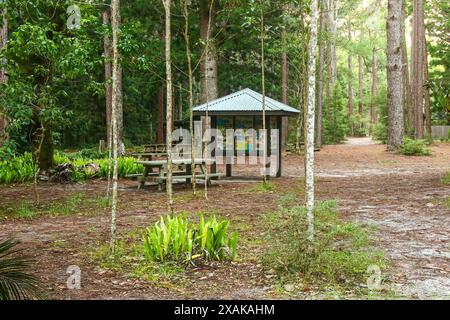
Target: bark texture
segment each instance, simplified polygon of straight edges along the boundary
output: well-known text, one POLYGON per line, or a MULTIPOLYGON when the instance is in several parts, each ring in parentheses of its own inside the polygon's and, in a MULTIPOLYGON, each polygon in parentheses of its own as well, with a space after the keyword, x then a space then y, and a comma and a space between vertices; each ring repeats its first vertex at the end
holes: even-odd
POLYGON ((316 120, 317 118, 316 129, 316 143, 319 148, 322 146, 322 132, 323 110, 323 93, 324 85, 323 87, 324 75, 325 53, 326 45, 325 41, 326 25, 326 1, 322 0, 321 6, 320 17, 320 40, 319 45, 317 79, 317 113, 316 120))
POLYGON ((362 115, 363 111, 363 65, 362 56, 360 55, 358 55, 358 114, 361 115, 362 115))
POLYGON ((388 113, 388 150, 396 150, 402 145, 403 141, 404 126, 403 121, 403 92, 402 69, 401 27, 401 22, 402 0, 388 0, 387 27, 387 91, 388 113))
MULTIPOLYGON (((7 10, 5 7, 2 12, 1 19, 2 26, 0 30, 0 51, 5 48, 8 40, 8 29, 7 10)), ((8 124, 7 118, 3 115, 0 109, 0 146, 6 141, 8 140, 7 126, 8 124)), ((3 61, 0 60, 0 84, 6 84, 8 80, 7 71, 4 65, 3 66, 3 61)))
POLYGON ((308 78, 308 106, 306 114, 305 123, 306 151, 305 155, 306 199, 308 230, 308 239, 313 242, 314 236, 314 216, 313 212, 314 208, 314 138, 315 116, 315 107, 316 63, 316 54, 318 25, 318 0, 312 0, 311 5, 311 21, 310 25, 311 31, 309 47, 308 78))
POLYGON ((377 78, 378 80, 377 74, 378 66, 376 49, 375 46, 372 50, 372 75, 371 96, 370 110, 371 128, 371 132, 373 131, 373 127, 377 122, 377 110, 376 99, 378 91, 377 78))
POLYGON ((171 0, 163 0, 165 12, 165 50, 166 72, 166 143, 168 156, 167 165, 167 175, 166 186, 168 202, 168 211, 173 214, 173 197, 172 174, 172 142, 173 120, 173 100, 172 77, 171 54, 171 0))
POLYGON ((423 86, 423 69, 424 71, 423 63, 424 61, 423 56, 424 48, 423 50, 424 28, 423 3, 422 0, 413 0, 413 35, 414 41, 412 42, 413 58, 412 87, 412 93, 414 101, 415 113, 415 137, 418 139, 422 139, 424 135, 423 118, 423 97, 424 93, 423 86))
MULTIPOLYGON (((348 78, 349 76, 348 85, 348 115, 351 116, 353 115, 354 105, 353 98, 354 94, 353 89, 353 67, 352 56, 350 53, 348 56, 348 78)), ((348 36, 349 41, 351 41, 352 37, 351 25, 350 27, 349 25, 348 36)))
POLYGON ((201 104, 218 98, 218 62, 216 42, 214 38, 216 19, 216 9, 214 4, 214 0, 200 0, 200 32, 201 38, 205 44, 205 48, 203 56, 201 60, 200 72, 201 76, 201 104), (206 50, 206 46, 208 46, 208 50, 206 50))
POLYGON ((116 249, 116 221, 118 197, 118 166, 119 144, 119 134, 118 121, 119 105, 121 102, 121 81, 119 81, 119 77, 121 77, 120 66, 119 67, 120 59, 120 55, 118 47, 119 40, 120 6, 120 0, 112 0, 111 13, 112 37, 112 111, 111 109, 112 131, 113 159, 112 195, 111 206, 111 233, 110 246, 112 254, 114 254, 116 249))

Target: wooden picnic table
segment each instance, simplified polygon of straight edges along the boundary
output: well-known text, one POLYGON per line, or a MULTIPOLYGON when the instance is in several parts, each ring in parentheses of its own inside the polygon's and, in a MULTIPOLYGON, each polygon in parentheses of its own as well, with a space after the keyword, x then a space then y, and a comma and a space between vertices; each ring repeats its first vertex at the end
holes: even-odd
MULTIPOLYGON (((192 170, 195 170, 195 178, 201 180, 207 180, 206 183, 211 184, 211 180, 225 176, 222 174, 207 174, 206 169, 207 163, 213 163, 216 161, 212 159, 194 159, 194 164, 192 165, 192 159, 175 159, 172 161, 173 167, 172 175, 174 180, 185 180, 186 183, 190 183, 193 177, 192 170), (200 171, 196 172, 198 168, 200 171)), ((158 189, 162 190, 167 178, 167 168, 168 160, 156 160, 152 161, 146 160, 139 160, 135 162, 144 166, 144 173, 141 175, 132 175, 128 177, 137 177, 139 182, 138 189, 143 187, 148 178, 154 178, 158 183, 158 189), (158 172, 154 172, 154 169, 158 169, 158 172)))

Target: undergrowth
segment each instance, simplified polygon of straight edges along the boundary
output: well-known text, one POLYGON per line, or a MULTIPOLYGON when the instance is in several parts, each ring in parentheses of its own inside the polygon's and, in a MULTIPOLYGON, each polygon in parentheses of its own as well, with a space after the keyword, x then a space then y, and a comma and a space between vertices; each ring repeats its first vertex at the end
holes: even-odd
POLYGON ((314 211, 315 219, 315 237, 313 243, 307 239, 306 207, 299 206, 284 208, 266 217, 269 228, 268 236, 270 245, 266 254, 263 259, 264 263, 276 272, 280 281, 284 283, 292 282, 302 282, 304 286, 332 286, 340 290, 363 288, 368 278, 367 270, 370 265, 377 265, 382 269, 386 268, 386 262, 382 253, 371 246, 371 240, 366 229, 354 223, 344 221, 338 217, 335 202, 331 201, 317 203, 314 211))

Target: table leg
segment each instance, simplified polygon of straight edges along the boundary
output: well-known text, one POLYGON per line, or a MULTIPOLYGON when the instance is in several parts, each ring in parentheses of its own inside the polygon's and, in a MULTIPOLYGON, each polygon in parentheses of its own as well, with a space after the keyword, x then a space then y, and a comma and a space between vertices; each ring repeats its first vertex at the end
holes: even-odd
POLYGON ((140 180, 138 186, 138 190, 139 190, 145 186, 146 179, 148 175, 149 171, 147 166, 144 166, 144 170, 143 175, 140 180))

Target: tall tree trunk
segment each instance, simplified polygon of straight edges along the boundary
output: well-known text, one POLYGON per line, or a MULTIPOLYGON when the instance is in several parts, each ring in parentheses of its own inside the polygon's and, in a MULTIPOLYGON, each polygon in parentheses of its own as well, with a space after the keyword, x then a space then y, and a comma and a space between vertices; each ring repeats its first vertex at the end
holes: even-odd
POLYGON ((218 70, 216 42, 214 38, 216 19, 216 10, 212 0, 200 0, 200 32, 201 38, 208 47, 208 50, 204 50, 204 53, 201 62, 200 75, 201 73, 201 103, 206 103, 206 101, 210 101, 218 98, 218 70))
POLYGON ((316 127, 316 137, 317 141, 316 143, 319 148, 322 146, 322 132, 323 94, 323 83, 324 79, 323 75, 324 71, 324 53, 326 46, 325 40, 326 26, 326 0, 321 0, 320 23, 320 34, 318 66, 317 75, 318 79, 317 84, 317 114, 316 118, 317 122, 316 127))
POLYGON ((423 83, 424 88, 425 108, 425 114, 426 132, 431 142, 432 139, 431 110, 430 94, 429 87, 429 82, 428 59, 428 53, 425 34, 424 32, 423 41, 424 42, 423 49, 424 49, 423 56, 424 60, 423 63, 424 71, 423 75, 424 79, 424 85, 423 83))
POLYGON ((373 133, 373 127, 377 122, 377 108, 376 103, 377 91, 377 71, 378 67, 377 58, 376 48, 374 47, 373 46, 372 53, 372 76, 371 97, 370 109, 371 127, 371 133, 373 133))
POLYGON ((188 7, 190 0, 184 0, 184 9, 185 27, 184 34, 186 49, 186 53, 188 68, 188 91, 189 117, 189 124, 191 139, 191 159, 192 185, 193 195, 196 196, 196 187, 195 164, 194 165, 195 157, 195 134, 194 130, 193 101, 193 76, 192 65, 191 52, 189 30, 189 11, 188 7))
POLYGON ((424 134, 423 125, 423 68, 424 70, 423 63, 423 27, 424 23, 423 4, 422 0, 414 0, 413 4, 414 6, 414 23, 413 27, 414 41, 412 45, 414 53, 413 70, 412 78, 413 80, 413 89, 412 87, 416 117, 415 122, 415 137, 418 139, 422 139, 424 134))
POLYGON ((165 50, 166 72, 166 143, 168 156, 167 165, 167 175, 166 186, 168 201, 168 211, 173 214, 173 201, 172 168, 172 142, 173 120, 173 105, 172 96, 173 92, 172 85, 172 77, 171 54, 171 0, 163 0, 165 12, 165 50))
POLYGON ((358 113, 361 117, 362 116, 363 110, 363 67, 362 56, 360 55, 358 55, 358 113))
POLYGON ((313 242, 314 238, 314 168, 314 149, 315 105, 316 65, 316 53, 318 26, 318 0, 312 0, 311 5, 311 21, 310 25, 311 31, 311 35, 309 47, 308 78, 308 105, 305 130, 305 134, 306 140, 305 144, 306 148, 305 159, 306 204, 307 210, 308 234, 308 239, 313 242))
POLYGON ((164 85, 161 85, 158 91, 158 106, 157 127, 157 143, 159 144, 163 144, 165 139, 164 138, 164 123, 165 119, 164 108, 164 85))
POLYGON ((334 86, 336 82, 337 78, 337 66, 336 51, 337 23, 336 25, 337 19, 337 14, 338 0, 329 0, 329 7, 328 11, 329 13, 330 35, 331 36, 329 57, 330 61, 330 75, 331 87, 334 91, 334 86))
MULTIPOLYGON (((281 54, 281 79, 282 101, 284 104, 288 104, 288 72, 289 74, 288 59, 286 49, 286 35, 287 37, 286 28, 286 10, 287 10, 285 5, 282 6, 283 14, 283 18, 284 24, 282 32, 282 40, 283 50, 281 54)), ((282 117, 282 126, 281 130, 282 140, 282 148, 286 147, 287 138, 289 131, 289 127, 288 129, 289 124, 288 117, 282 117)))
MULTIPOLYGON (((353 69, 352 56, 349 52, 348 59, 348 72, 349 76, 348 83, 348 114, 350 118, 353 114, 354 105, 353 98, 354 93, 353 90, 353 69)), ((352 36, 351 25, 349 25, 348 36, 349 41, 351 42, 352 36)))
MULTIPOLYGON (((112 149, 112 123, 111 119, 112 109, 112 86, 111 82, 112 74, 112 60, 111 62, 112 54, 112 49, 111 38, 107 32, 104 37, 104 41, 105 75, 105 90, 106 112, 106 117, 107 139, 107 144, 110 149, 112 149)), ((102 14, 103 20, 103 24, 109 28, 111 21, 111 16, 110 9, 106 9, 102 14)))
MULTIPOLYGON (((8 27, 7 12, 7 8, 5 7, 2 12, 2 26, 0 30, 0 53, 4 47, 5 49, 8 39, 8 27)), ((6 116, 2 115, 0 110, 0 146, 9 139, 7 130, 8 122, 6 116)), ((0 60, 0 85, 8 83, 8 78, 6 68, 3 64, 5 63, 0 60)))
POLYGON ((111 12, 112 36, 112 57, 113 55, 112 64, 112 112, 111 110, 112 126, 113 154, 113 170, 112 185, 111 218, 111 237, 110 244, 111 252, 114 256, 116 248, 116 221, 118 197, 118 166, 119 144, 119 129, 118 125, 119 111, 119 105, 121 102, 121 83, 119 79, 121 75, 119 63, 120 63, 120 54, 118 49, 120 32, 119 26, 120 22, 120 4, 119 0, 112 0, 111 12))
POLYGON ((403 124, 403 92, 402 69, 401 27, 401 20, 402 0, 388 0, 387 27, 387 81, 388 127, 388 150, 397 150, 402 144, 404 131, 403 124))
POLYGON ((414 113, 413 106, 411 102, 411 91, 409 78, 408 55, 406 39, 406 30, 405 26, 406 14, 406 0, 404 0, 402 7, 401 30, 402 61, 403 89, 404 87, 404 106, 403 106, 405 122, 405 129, 408 134, 412 132, 414 127, 414 113))
POLYGON ((265 35, 264 14, 263 8, 261 6, 260 23, 260 34, 261 42, 260 40, 261 50, 261 77, 262 99, 262 111, 263 133, 264 131, 263 138, 263 180, 265 184, 267 181, 267 150, 271 147, 267 145, 268 139, 267 140, 266 119, 266 108, 265 85, 265 56, 264 39, 265 35))

